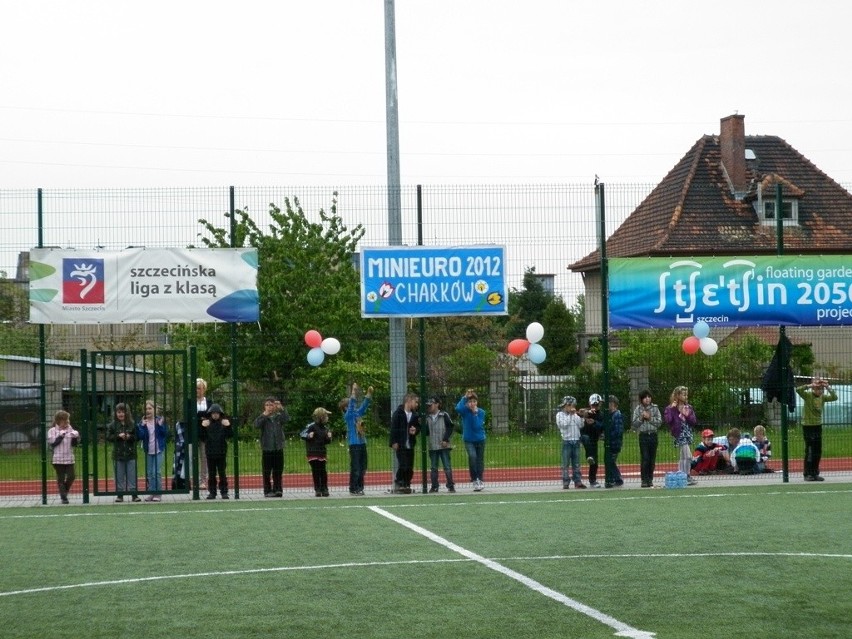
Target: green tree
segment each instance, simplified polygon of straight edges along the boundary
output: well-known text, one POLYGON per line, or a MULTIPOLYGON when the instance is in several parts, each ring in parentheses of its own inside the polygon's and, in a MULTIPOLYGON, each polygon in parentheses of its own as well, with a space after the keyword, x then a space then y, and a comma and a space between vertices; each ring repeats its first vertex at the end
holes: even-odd
POLYGON ((540 322, 545 329, 541 344, 547 354, 545 361, 537 367, 542 374, 566 374, 580 362, 578 335, 584 328, 584 300, 581 295, 577 303, 573 308, 569 308, 562 298, 546 291, 541 281, 535 274, 535 267, 530 267, 525 270, 522 290, 510 290, 508 307, 510 315, 506 325, 507 340, 525 337, 527 326, 533 322, 540 322))
POLYGON ((6 355, 33 357, 38 356, 38 327, 28 323, 29 306, 26 291, 13 281, 6 278, 4 273, 0 273, 4 277, 0 278, 0 352, 6 355))
MULTIPOLYGON (((319 222, 310 221, 296 198, 285 198, 283 208, 270 203, 269 214, 271 220, 268 229, 261 229, 246 210, 236 210, 233 247, 257 247, 259 262, 257 281, 260 301, 260 322, 256 324, 237 324, 238 376, 241 380, 276 388, 286 388, 291 385, 296 373, 310 368, 306 361, 307 347, 304 342, 304 333, 313 327, 325 337, 336 337, 344 347, 345 354, 333 356, 349 359, 379 355, 379 348, 371 336, 378 339, 386 335, 386 328, 381 323, 361 319, 359 303, 359 278, 351 260, 364 231, 361 225, 349 230, 337 213, 337 196, 335 192, 329 211, 319 210, 319 222)), ((183 342, 198 346, 211 369, 211 376, 230 377, 231 355, 230 331, 220 325, 210 325, 180 329, 183 342)), ((208 247, 231 247, 229 223, 219 226, 203 218, 200 223, 208 235, 201 242, 208 247)))

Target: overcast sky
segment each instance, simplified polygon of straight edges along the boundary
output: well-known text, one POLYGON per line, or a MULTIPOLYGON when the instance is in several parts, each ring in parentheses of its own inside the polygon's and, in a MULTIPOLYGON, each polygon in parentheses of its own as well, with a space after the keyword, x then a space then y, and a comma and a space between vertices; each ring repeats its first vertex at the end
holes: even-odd
MULTIPOLYGON (((745 115, 746 134, 779 135, 838 182, 852 183, 852 112, 849 31, 852 3, 844 1, 718 0, 713 2, 606 0, 396 0, 396 24, 402 182, 406 184, 590 182, 596 173, 607 182, 658 182, 701 135, 718 133, 720 118, 736 112, 745 115)), ((384 0, 171 1, 1 1, 3 24, 0 46, 0 189, 78 187, 382 184, 386 181, 384 0)))

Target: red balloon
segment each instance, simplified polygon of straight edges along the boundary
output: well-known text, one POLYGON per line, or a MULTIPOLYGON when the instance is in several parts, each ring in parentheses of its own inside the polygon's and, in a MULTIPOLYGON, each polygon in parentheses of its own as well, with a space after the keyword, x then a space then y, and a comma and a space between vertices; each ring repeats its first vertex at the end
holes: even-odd
POLYGON ((311 348, 316 348, 320 347, 323 339, 321 335, 318 331, 311 329, 305 333, 304 340, 307 346, 311 348))
POLYGON ((684 340, 682 344, 682 348, 685 353, 689 355, 693 355, 699 350, 700 346, 700 339, 694 336, 689 336, 684 340))
POLYGON ((508 353, 514 356, 519 357, 526 353, 529 347, 530 343, 527 339, 516 339, 511 341, 508 345, 508 353))

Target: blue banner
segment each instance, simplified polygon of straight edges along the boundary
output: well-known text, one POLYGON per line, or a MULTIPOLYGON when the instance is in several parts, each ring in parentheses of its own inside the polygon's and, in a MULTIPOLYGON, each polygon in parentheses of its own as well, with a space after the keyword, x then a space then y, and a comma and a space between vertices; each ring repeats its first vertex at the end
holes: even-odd
POLYGON ((362 248, 360 263, 361 281, 361 309, 363 317, 418 317, 464 315, 507 315, 506 261, 504 247, 495 246, 441 247, 409 247, 362 248))
POLYGON ((852 325, 852 255, 796 255, 787 256, 664 258, 613 258, 609 260, 609 311, 611 328, 657 328, 690 327, 700 319, 713 326, 784 325, 813 326, 852 325))

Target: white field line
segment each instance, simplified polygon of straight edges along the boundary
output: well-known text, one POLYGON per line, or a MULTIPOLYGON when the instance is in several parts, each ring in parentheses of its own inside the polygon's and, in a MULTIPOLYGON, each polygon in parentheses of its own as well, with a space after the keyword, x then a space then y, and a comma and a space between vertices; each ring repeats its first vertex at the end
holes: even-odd
MULTIPOLYGON (((237 512, 253 512, 331 509, 361 509, 370 507, 362 503, 328 503, 322 506, 311 505, 278 507, 274 505, 264 506, 243 506, 236 500, 227 507, 217 508, 199 508, 195 502, 186 502, 187 507, 175 509, 169 505, 146 505, 133 510, 127 510, 127 506, 93 504, 86 507, 93 510, 77 511, 77 507, 64 506, 57 511, 21 514, 4 514, 5 509, 0 507, 0 520, 67 518, 81 517, 156 516, 226 514, 237 512)), ((512 505, 547 504, 582 504, 603 501, 634 501, 638 500, 699 499, 732 497, 732 493, 684 493, 680 491, 661 491, 651 494, 613 496, 599 492, 592 496, 580 498, 570 498, 502 500, 432 501, 426 496, 415 496, 415 501, 404 503, 384 503, 384 507, 391 509, 407 508, 450 507, 482 507, 512 505)), ((807 496, 820 495, 832 495, 852 493, 852 489, 836 490, 788 491, 776 491, 761 493, 760 497, 787 495, 807 496)))
POLYGON ((600 611, 575 600, 507 567, 496 561, 483 557, 421 527, 395 515, 377 506, 372 506, 370 510, 405 527, 414 532, 425 537, 429 540, 501 574, 515 580, 534 591, 590 617, 595 620, 614 629, 616 637, 627 637, 635 639, 650 639, 655 637, 655 633, 637 629, 600 611))

